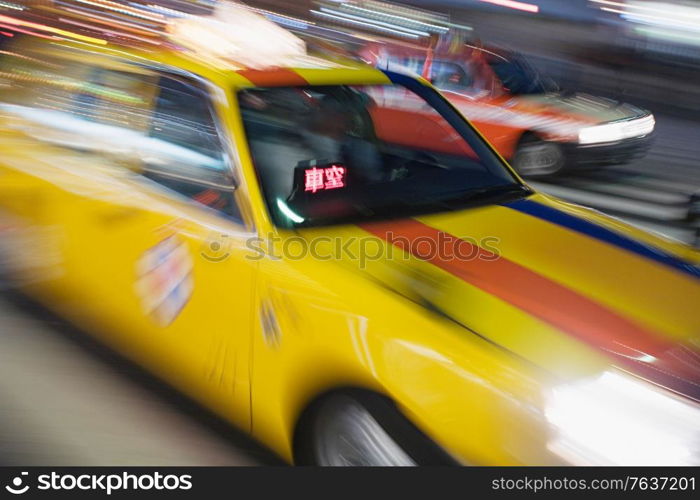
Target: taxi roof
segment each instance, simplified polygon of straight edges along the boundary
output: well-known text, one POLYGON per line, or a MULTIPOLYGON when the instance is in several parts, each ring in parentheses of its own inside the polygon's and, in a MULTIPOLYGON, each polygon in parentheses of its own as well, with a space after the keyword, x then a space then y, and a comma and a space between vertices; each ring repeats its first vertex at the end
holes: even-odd
POLYGON ((262 65, 256 67, 244 66, 237 62, 208 56, 188 50, 164 45, 160 47, 144 49, 123 46, 110 43, 96 44, 70 41, 52 42, 38 41, 36 47, 42 52, 47 52, 66 57, 66 53, 75 51, 75 57, 83 61, 106 66, 128 61, 146 66, 162 66, 194 74, 224 85, 242 88, 248 87, 353 84, 381 84, 390 83, 388 76, 382 71, 361 62, 348 59, 308 54, 289 58, 288 64, 266 67, 262 65))

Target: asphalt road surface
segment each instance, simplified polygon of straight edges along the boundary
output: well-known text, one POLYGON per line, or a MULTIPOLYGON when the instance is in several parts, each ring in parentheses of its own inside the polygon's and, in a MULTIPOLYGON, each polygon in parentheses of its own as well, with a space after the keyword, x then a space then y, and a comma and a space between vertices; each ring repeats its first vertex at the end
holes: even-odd
POLYGON ((532 182, 534 187, 572 202, 595 208, 643 228, 692 245, 700 246, 699 232, 700 228, 700 145, 698 138, 700 131, 700 123, 694 121, 666 115, 657 115, 656 134, 653 145, 646 157, 625 165, 605 167, 589 171, 575 172, 542 182, 532 182))
POLYGON ((206 466, 277 464, 276 459, 240 433, 89 339, 88 337, 29 302, 12 294, 0 293, 0 465, 97 466, 206 466))

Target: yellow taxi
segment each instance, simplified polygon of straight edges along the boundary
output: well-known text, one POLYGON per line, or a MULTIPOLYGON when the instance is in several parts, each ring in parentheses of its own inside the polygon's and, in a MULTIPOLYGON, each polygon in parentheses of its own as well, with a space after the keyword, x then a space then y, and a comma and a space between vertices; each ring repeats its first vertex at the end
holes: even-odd
POLYGON ((0 261, 8 276, 26 293, 95 335, 251 435, 291 463, 334 465, 492 464, 700 464, 700 255, 690 248, 648 234, 586 209, 560 202, 529 189, 467 121, 425 80, 340 60, 318 59, 293 49, 271 68, 230 62, 219 45, 209 54, 181 48, 132 49, 106 44, 39 42, 9 47, 0 71, 3 89, 0 176, 0 261))

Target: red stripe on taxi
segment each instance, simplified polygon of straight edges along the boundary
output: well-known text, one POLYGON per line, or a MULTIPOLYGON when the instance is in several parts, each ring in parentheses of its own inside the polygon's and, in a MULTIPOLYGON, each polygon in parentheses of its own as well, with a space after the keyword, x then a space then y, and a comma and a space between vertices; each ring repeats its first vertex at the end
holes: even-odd
POLYGON ((645 355, 660 356, 671 348, 672 344, 660 338, 653 332, 623 317, 590 299, 533 271, 471 243, 417 221, 411 219, 385 223, 374 223, 360 224, 361 228, 467 282, 501 299, 551 325, 597 347, 631 360, 645 355), (457 242, 460 246, 446 244, 440 251, 427 255, 418 248, 428 240, 457 242), (469 255, 470 259, 460 258, 460 255, 469 255))
POLYGON ((246 69, 238 72, 239 74, 247 79, 257 86, 305 86, 309 84, 301 75, 290 69, 277 68, 279 69, 267 70, 246 69))
POLYGON ((619 364, 628 368, 647 379, 700 402, 700 355, 695 348, 665 340, 655 333, 606 308, 602 305, 521 265, 471 243, 412 219, 382 223, 359 224, 361 228, 468 283, 498 298, 616 358, 619 364), (455 244, 442 246, 439 252, 421 253, 420 246, 430 241, 434 242, 447 241, 455 244), (469 259, 459 257, 469 255, 469 259))

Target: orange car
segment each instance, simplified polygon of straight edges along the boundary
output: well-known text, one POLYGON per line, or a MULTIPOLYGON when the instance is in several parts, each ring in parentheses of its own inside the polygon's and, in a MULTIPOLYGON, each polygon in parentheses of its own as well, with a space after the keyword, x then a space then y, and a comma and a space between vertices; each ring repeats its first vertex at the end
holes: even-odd
POLYGON ((371 42, 363 46, 358 55, 364 60, 381 68, 398 67, 406 68, 431 80, 466 117, 471 120, 506 159, 524 176, 553 175, 567 168, 623 163, 644 155, 648 149, 655 123, 653 115, 649 112, 631 105, 585 94, 560 92, 554 83, 541 75, 520 55, 499 50, 463 44, 458 47, 441 47, 439 43, 435 49, 405 44, 371 42))

